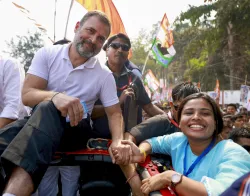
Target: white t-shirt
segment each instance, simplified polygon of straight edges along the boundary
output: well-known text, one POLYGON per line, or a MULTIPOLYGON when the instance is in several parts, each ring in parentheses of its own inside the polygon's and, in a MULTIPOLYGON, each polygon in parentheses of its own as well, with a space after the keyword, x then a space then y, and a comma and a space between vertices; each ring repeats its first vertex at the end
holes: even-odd
POLYGON ((26 109, 22 103, 21 96, 21 91, 24 79, 25 74, 24 70, 22 66, 12 59, 0 58, 0 118, 18 119, 22 118, 28 114, 26 109))
POLYGON ((118 103, 119 102, 116 91, 116 86, 114 78, 111 72, 105 65, 101 65, 96 57, 91 57, 88 61, 74 69, 72 64, 69 58, 69 50, 70 44, 65 45, 56 45, 49 47, 45 47, 38 50, 32 61, 32 63, 28 71, 29 74, 35 75, 44 79, 48 81, 47 88, 48 91, 65 92, 68 96, 76 97, 85 102, 87 106, 89 113, 91 113, 93 108, 94 104, 98 98, 102 101, 104 107, 108 107, 118 103))

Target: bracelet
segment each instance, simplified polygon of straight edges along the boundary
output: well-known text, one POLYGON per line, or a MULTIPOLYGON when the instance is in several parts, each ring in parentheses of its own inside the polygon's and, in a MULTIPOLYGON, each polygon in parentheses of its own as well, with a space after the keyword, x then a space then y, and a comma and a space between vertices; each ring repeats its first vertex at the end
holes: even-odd
POLYGON ((57 92, 52 96, 51 101, 53 101, 53 98, 61 92, 57 92))
POLYGON ((135 170, 134 173, 131 177, 129 177, 126 182, 127 183, 133 178, 136 176, 139 176, 137 172, 135 170))
POLYGON ((146 154, 145 150, 140 148, 138 149, 140 149, 140 153, 143 154, 143 162, 145 162, 147 154, 146 156, 146 154))

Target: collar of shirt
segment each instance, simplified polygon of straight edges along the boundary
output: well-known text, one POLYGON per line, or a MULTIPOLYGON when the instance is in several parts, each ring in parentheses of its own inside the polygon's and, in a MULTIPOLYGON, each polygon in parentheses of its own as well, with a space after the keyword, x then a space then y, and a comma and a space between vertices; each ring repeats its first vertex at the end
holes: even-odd
MULTIPOLYGON (((98 60, 95 56, 90 58, 83 64, 82 64, 75 69, 82 69, 86 68, 93 69, 98 62, 98 60)), ((64 44, 63 46, 63 50, 61 54, 61 58, 70 61, 69 54, 69 50, 72 43, 68 43, 70 44, 64 44)))
MULTIPOLYGON (((118 78, 125 75, 127 76, 129 72, 130 73, 132 71, 125 67, 127 66, 124 65, 121 72, 120 76, 117 77, 117 76, 113 74, 114 76, 114 77, 118 78)), ((108 68, 109 66, 108 61, 107 60, 106 65, 108 68)))

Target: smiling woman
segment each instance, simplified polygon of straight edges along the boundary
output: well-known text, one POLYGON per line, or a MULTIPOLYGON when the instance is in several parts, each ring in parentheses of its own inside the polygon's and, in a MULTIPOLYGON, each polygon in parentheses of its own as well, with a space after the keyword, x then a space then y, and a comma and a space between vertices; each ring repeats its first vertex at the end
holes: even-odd
POLYGON ((194 153, 199 155, 204 149, 204 148, 214 140, 218 141, 218 134, 222 133, 223 124, 222 115, 219 109, 215 103, 208 95, 201 93, 197 94, 193 94, 192 96, 188 96, 180 105, 178 113, 178 117, 181 130, 187 137, 192 149, 194 153), (195 145, 192 147, 193 143, 195 145))
POLYGON ((200 98, 188 101, 183 108, 184 109, 180 108, 182 111, 180 122, 180 127, 184 134, 189 138, 189 143, 191 139, 192 140, 202 141, 206 140, 210 141, 214 134, 216 125, 214 120, 215 120, 212 108, 204 99, 200 98))
POLYGON ((219 195, 237 179, 243 175, 250 171, 250 156, 246 150, 237 144, 230 140, 220 140, 218 134, 222 131, 223 125, 222 116, 219 109, 213 99, 203 93, 198 93, 186 97, 181 103, 179 107, 178 114, 179 124, 182 131, 174 134, 153 138, 140 143, 139 148, 134 144, 128 141, 122 142, 131 146, 133 153, 131 158, 131 162, 139 162, 144 161, 145 157, 144 152, 147 154, 154 153, 167 154, 171 155, 173 167, 175 171, 169 170, 149 178, 142 180, 142 191, 147 194, 152 191, 161 189, 167 186, 172 186, 178 194, 183 196, 188 195, 219 195))

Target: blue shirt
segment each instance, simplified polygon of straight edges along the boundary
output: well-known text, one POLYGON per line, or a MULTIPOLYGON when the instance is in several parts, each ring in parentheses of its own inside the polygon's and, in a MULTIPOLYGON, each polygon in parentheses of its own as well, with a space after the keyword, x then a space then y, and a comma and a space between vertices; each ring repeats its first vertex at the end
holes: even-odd
MULTIPOLYGON (((143 85, 142 81, 138 77, 133 74, 131 70, 127 69, 124 65, 124 67, 119 77, 114 74, 113 75, 115 79, 116 85, 117 87, 123 89, 121 88, 129 84, 129 77, 133 83, 137 86, 137 93, 136 104, 139 106, 143 106, 148 104, 152 102, 151 101, 143 85)), ((109 128, 108 119, 106 115, 97 119, 93 120, 93 132, 95 136, 95 137, 110 138, 111 138, 111 134, 109 128)), ((117 90, 117 96, 120 97, 123 91, 124 90, 117 90)), ((95 105, 102 105, 102 103, 98 100, 95 105)), ((142 116, 138 115, 138 119, 142 119, 142 116)), ((141 122, 141 121, 142 120, 138 121, 141 122)))
MULTIPOLYGON (((223 140, 216 144, 201 161, 197 164, 193 170, 188 176, 189 178, 203 183, 207 191, 209 196, 219 195, 224 191, 237 179, 243 175, 250 171, 250 156, 248 152, 243 148, 239 145, 235 143, 231 140, 223 140)), ((172 163, 174 170, 178 172, 183 174, 184 169, 183 158, 184 160, 185 148, 188 141, 186 136, 183 133, 180 132, 169 135, 165 135, 147 140, 151 145, 153 153, 168 154, 172 157, 172 163)), ((187 170, 196 159, 198 157, 194 154, 193 154, 189 145, 188 144, 187 153, 187 162, 186 164, 187 170)))

